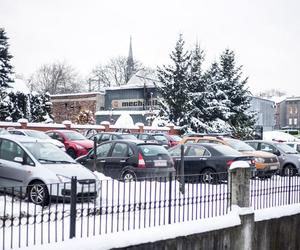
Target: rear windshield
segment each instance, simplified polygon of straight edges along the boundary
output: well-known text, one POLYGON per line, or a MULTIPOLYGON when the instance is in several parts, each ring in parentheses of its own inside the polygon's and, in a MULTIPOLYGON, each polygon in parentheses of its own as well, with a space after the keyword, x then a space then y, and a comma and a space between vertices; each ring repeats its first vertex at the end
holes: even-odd
POLYGON ((122 133, 121 138, 126 139, 131 139, 136 140, 137 139, 136 136, 135 136, 132 134, 123 134, 122 133))
POLYGON ((152 136, 156 139, 154 140, 161 141, 167 142, 168 141, 166 137, 162 135, 154 135, 152 136))
POLYGON ((242 155, 241 153, 234 149, 226 145, 219 145, 219 144, 214 146, 214 149, 223 155, 238 156, 242 155))
POLYGON ((141 150, 143 156, 152 156, 165 155, 169 155, 168 151, 162 146, 158 145, 142 145, 138 146, 141 150))

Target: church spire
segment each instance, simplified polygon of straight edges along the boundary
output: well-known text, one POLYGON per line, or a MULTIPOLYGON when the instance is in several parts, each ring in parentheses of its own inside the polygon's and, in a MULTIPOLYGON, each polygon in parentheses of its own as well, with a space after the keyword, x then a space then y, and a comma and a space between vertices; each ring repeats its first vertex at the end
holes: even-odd
POLYGON ((126 83, 127 83, 133 74, 134 72, 134 63, 132 49, 132 38, 130 35, 130 41, 129 52, 127 60, 127 64, 126 77, 126 83))

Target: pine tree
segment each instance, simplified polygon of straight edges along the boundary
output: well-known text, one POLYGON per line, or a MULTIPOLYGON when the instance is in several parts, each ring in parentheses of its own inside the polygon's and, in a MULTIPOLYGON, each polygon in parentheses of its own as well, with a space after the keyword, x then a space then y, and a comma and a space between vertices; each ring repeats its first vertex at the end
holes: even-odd
POLYGON ((204 60, 204 51, 200 49, 199 43, 195 47, 191 53, 190 62, 190 77, 189 82, 190 80, 189 86, 190 86, 188 95, 189 97, 189 101, 187 104, 187 108, 188 110, 187 115, 189 118, 190 124, 190 128, 194 131, 200 132, 204 132, 208 130, 206 123, 208 119, 207 108, 208 107, 207 100, 207 93, 206 84, 202 70, 202 64, 204 60))
POLYGON ((233 135, 242 138, 246 136, 251 130, 255 122, 254 116, 255 115, 248 111, 250 106, 250 93, 246 87, 246 85, 248 78, 242 79, 242 66, 236 67, 235 59, 235 55, 233 51, 227 49, 220 55, 220 76, 219 89, 224 92, 230 102, 228 104, 229 112, 228 122, 231 126, 233 130, 233 135))
POLYGON ((184 41, 181 34, 175 46, 175 50, 171 52, 170 58, 171 58, 173 65, 163 66, 162 68, 158 68, 158 78, 161 84, 162 85, 158 86, 158 91, 162 99, 160 99, 160 115, 169 121, 177 125, 182 126, 186 126, 188 123, 188 119, 186 111, 188 101, 189 97, 188 94, 190 85, 189 74, 189 64, 190 52, 184 50, 184 41))
POLYGON ((19 119, 24 118, 30 120, 30 108, 29 95, 21 92, 15 92, 17 93, 11 92, 8 94, 9 100, 9 104, 8 108, 10 116, 9 117, 10 120, 14 122, 17 122, 19 119))
POLYGON ((12 57, 9 53, 8 50, 9 46, 8 41, 8 37, 7 37, 4 29, 0 27, 0 122, 2 119, 2 121, 9 117, 9 112, 8 93, 6 92, 6 88, 8 87, 10 82, 12 82, 11 76, 12 72, 12 67, 10 63, 10 61, 12 57))

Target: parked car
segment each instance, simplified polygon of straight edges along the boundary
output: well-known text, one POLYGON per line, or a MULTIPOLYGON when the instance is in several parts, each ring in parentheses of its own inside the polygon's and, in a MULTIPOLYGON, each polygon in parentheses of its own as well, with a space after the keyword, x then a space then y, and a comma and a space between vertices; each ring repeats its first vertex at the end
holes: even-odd
POLYGON ((126 133, 110 132, 100 132, 102 133, 93 134, 87 138, 93 141, 94 141, 94 138, 97 138, 97 143, 99 144, 106 141, 122 139, 129 139, 133 140, 137 138, 134 135, 126 133))
POLYGON ((179 144, 192 143, 212 143, 221 144, 229 146, 238 151, 244 155, 254 157, 256 169, 258 170, 258 174, 264 176, 264 175, 269 176, 280 171, 280 164, 277 156, 269 152, 262 152, 254 149, 247 144, 243 141, 229 137, 223 136, 207 136, 203 135, 198 137, 185 137, 179 144))
POLYGON ((18 135, 27 136, 43 140, 47 142, 49 142, 53 144, 59 148, 64 151, 66 151, 65 147, 63 143, 57 140, 52 139, 52 138, 43 132, 35 130, 25 129, 14 129, 12 130, 8 130, 9 133, 14 135, 18 135))
MULTIPOLYGON (((255 162, 253 156, 246 156, 228 146, 220 144, 206 143, 196 143, 192 144, 184 144, 184 175, 197 175, 201 174, 201 181, 210 183, 227 178, 227 172, 232 162, 237 161, 247 161, 252 169, 255 171, 255 162)), ((180 174, 181 154, 181 144, 176 146, 168 150, 175 163, 175 167, 178 174, 180 174)), ((189 178, 193 178, 192 176, 189 178)))
POLYGON ((51 130, 46 132, 46 134, 52 138, 61 142, 65 145, 66 151, 72 158, 76 158, 80 156, 88 154, 88 153, 93 147, 93 141, 89 140, 81 134, 75 131, 71 130, 51 130))
POLYGON ((117 179, 121 179, 125 181, 136 180, 140 178, 155 177, 164 177, 169 176, 169 173, 174 173, 175 171, 173 161, 166 149, 157 143, 145 143, 144 141, 136 140, 115 140, 111 141, 105 142, 97 146, 96 155, 92 149, 88 155, 80 157, 75 160, 90 169, 94 169, 94 160, 96 164, 96 170, 107 176, 117 179))
POLYGON ((70 198, 70 185, 71 177, 76 176, 78 181, 77 184, 77 198, 88 197, 96 199, 99 187, 99 182, 96 176, 89 170, 79 164, 64 152, 51 143, 25 136, 9 135, 0 135, 0 187, 14 188, 14 194, 19 193, 27 196, 30 201, 38 205, 47 205, 52 197, 59 197, 70 198))
POLYGON ((255 140, 247 140, 249 141, 245 141, 245 142, 256 150, 260 150, 265 152, 269 152, 275 154, 278 158, 280 163, 281 173, 283 175, 292 175, 299 174, 300 172, 300 154, 294 149, 284 143, 280 142, 273 141, 255 140))
POLYGON ((6 133, 6 135, 10 133, 5 129, 2 129, 1 127, 0 131, 0 135, 5 135, 6 133))
POLYGON ((165 147, 165 148, 169 148, 171 145, 168 138, 167 138, 166 134, 160 133, 133 133, 136 137, 137 139, 145 141, 154 142, 155 142, 165 147))

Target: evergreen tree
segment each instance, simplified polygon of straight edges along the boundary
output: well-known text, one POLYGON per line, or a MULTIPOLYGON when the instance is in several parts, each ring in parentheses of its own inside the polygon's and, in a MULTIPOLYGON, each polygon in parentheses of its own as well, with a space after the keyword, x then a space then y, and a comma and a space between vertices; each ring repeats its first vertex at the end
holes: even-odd
POLYGON ((187 108, 188 110, 187 115, 189 118, 190 124, 190 128, 194 131, 200 132, 204 132, 208 129, 205 123, 208 119, 207 109, 208 105, 207 100, 207 93, 206 84, 202 70, 202 64, 204 60, 204 51, 200 49, 199 43, 195 47, 191 53, 190 62, 190 67, 189 71, 190 75, 190 82, 189 86, 190 86, 188 95, 189 97, 189 101, 187 104, 187 108))
POLYGON ((8 41, 8 37, 7 37, 4 29, 0 27, 0 120, 5 120, 9 115, 9 105, 8 101, 6 88, 9 87, 9 83, 12 82, 11 76, 13 72, 12 71, 12 67, 10 63, 10 61, 12 57, 9 53, 8 50, 9 46, 8 41))
POLYGON ((31 117, 31 121, 34 122, 43 122, 48 121, 46 122, 53 120, 51 106, 52 108, 52 104, 50 101, 50 97, 49 93, 41 94, 35 93, 31 93, 30 96, 31 117))
POLYGON ((242 138, 246 136, 250 133, 252 128, 255 123, 254 114, 248 111, 250 106, 250 93, 246 87, 246 85, 248 78, 242 79, 242 66, 236 67, 235 62, 235 55, 233 51, 227 49, 220 55, 220 78, 221 80, 218 85, 219 89, 226 95, 229 101, 228 104, 229 112, 228 122, 231 126, 233 135, 242 138))
POLYGON ((161 84, 162 85, 158 86, 158 91, 162 99, 160 99, 160 115, 169 121, 177 125, 181 126, 185 126, 189 123, 187 115, 187 105, 189 97, 188 94, 190 86, 189 71, 188 73, 190 61, 190 52, 184 50, 184 41, 181 34, 180 35, 175 48, 171 53, 170 57, 172 61, 173 65, 163 66, 162 68, 158 68, 158 78, 161 84))
POLYGON ((8 108, 10 116, 9 115, 9 120, 15 122, 22 118, 26 118, 26 119, 30 120, 30 108, 29 95, 18 91, 19 92, 13 93, 15 92, 11 92, 8 94, 9 100, 9 104, 8 108))

